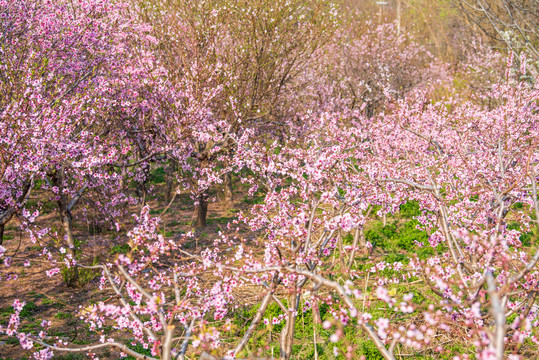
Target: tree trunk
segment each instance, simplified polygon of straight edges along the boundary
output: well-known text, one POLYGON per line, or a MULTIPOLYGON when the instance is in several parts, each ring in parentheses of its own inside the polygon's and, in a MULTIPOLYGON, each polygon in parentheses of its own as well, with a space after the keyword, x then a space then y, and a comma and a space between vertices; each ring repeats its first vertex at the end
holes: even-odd
POLYGON ((141 210, 146 204, 146 192, 147 194, 146 187, 146 180, 143 180, 145 181, 141 183, 139 181, 136 186, 136 195, 140 200, 141 198, 141 210))
POLYGON ((0 245, 4 244, 3 243, 3 237, 4 233, 5 225, 1 224, 3 225, 0 225, 0 245))
MULTIPOLYGON (((75 241, 73 233, 73 221, 66 196, 63 190, 65 176, 63 168, 53 175, 52 180, 53 184, 58 187, 60 196, 57 203, 63 230, 67 244, 67 255, 71 257, 71 261, 76 259, 76 250, 75 241)), ((73 287, 77 285, 79 275, 77 266, 72 266, 66 270, 65 282, 68 286, 73 287)))
POLYGON ((165 331, 165 333, 163 337, 163 342, 162 355, 161 359, 164 360, 171 360, 172 358, 172 348, 173 338, 175 327, 174 325, 168 325, 165 331))
POLYGON ((296 314, 299 306, 300 294, 290 297, 290 303, 294 302, 293 303, 293 311, 288 312, 286 324, 281 333, 280 346, 280 360, 289 360, 291 356, 293 347, 294 334, 295 330, 296 314))
POLYGON ((248 342, 256 328, 260 322, 267 308, 271 301, 272 296, 275 290, 270 289, 263 299, 257 312, 255 316, 250 325, 246 331, 243 337, 234 350, 234 358, 241 352, 248 342))
POLYGON ((194 223, 195 228, 201 228, 206 227, 207 223, 208 200, 209 196, 209 190, 205 190, 204 192, 199 195, 197 199, 198 203, 195 208, 196 218, 195 225, 194 223))
MULTIPOLYGON (((61 220, 64 233, 66 237, 68 249, 67 248, 67 253, 74 261, 76 255, 75 240, 73 234, 73 221, 70 212, 66 209, 61 209, 61 220)), ((77 284, 79 275, 77 266, 73 266, 67 269, 66 284, 71 287, 75 287, 77 284)), ((58 204, 61 205, 61 199, 58 204)))
POLYGON ((224 177, 224 179, 223 200, 227 208, 231 208, 233 199, 232 180, 232 176, 230 173, 226 173, 224 177))
POLYGON ((313 323, 316 324, 322 324, 322 323, 319 306, 319 302, 318 298, 315 297, 316 294, 313 294, 312 307, 313 323))

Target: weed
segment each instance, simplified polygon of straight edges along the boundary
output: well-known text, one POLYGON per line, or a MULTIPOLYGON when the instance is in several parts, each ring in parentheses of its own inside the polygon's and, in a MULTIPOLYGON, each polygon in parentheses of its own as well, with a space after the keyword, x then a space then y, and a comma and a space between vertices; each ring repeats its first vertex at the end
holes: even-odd
POLYGON ((24 318, 28 318, 35 314, 38 311, 39 307, 32 301, 28 301, 23 308, 20 313, 20 317, 24 318))
POLYGON ((127 244, 122 244, 118 245, 115 245, 110 248, 110 253, 111 255, 118 254, 128 254, 131 249, 131 247, 127 244))
POLYGON ((73 318, 73 315, 69 313, 59 312, 53 316, 58 319, 69 319, 73 318))
MULTIPOLYGON (((136 345, 132 345, 133 340, 129 342, 128 341, 127 345, 129 348, 139 353, 140 354, 150 356, 152 355, 150 349, 146 349, 139 343, 134 344, 136 345)), ((132 356, 128 356, 124 359, 129 360, 134 360, 136 359, 132 356)))
MULTIPOLYGON (((100 271, 96 269, 78 268, 73 267, 67 268, 64 264, 61 269, 61 273, 63 280, 66 284, 73 284, 76 278, 76 283, 80 286, 85 286, 93 280, 100 275, 100 271)), ((98 262, 98 258, 94 257, 91 265, 96 265, 98 262)))
POLYGON ((161 184, 165 182, 165 174, 166 176, 165 169, 162 167, 158 167, 151 172, 150 177, 150 182, 153 184, 161 184))
POLYGON ((209 225, 216 224, 227 224, 235 219, 235 217, 219 217, 217 218, 211 218, 207 220, 207 224, 209 225))

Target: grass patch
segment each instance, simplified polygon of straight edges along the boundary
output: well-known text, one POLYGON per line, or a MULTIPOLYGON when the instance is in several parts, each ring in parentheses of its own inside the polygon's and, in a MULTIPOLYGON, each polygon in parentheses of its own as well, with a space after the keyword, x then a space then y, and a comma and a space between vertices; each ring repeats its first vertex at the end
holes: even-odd
POLYGON ((53 316, 57 319, 69 319, 73 318, 73 315, 69 313, 59 312, 53 316))
POLYGON ((216 218, 211 218, 207 219, 207 223, 208 225, 217 224, 227 224, 235 219, 235 217, 218 217, 216 218))
MULTIPOLYGON (((138 353, 143 355, 152 356, 151 354, 151 350, 149 349, 144 349, 144 347, 140 344, 138 343, 134 345, 133 345, 130 343, 134 341, 133 339, 132 341, 126 344, 129 348, 138 353)), ((136 358, 130 355, 123 359, 131 360, 135 360, 136 358)))
POLYGON ((111 255, 118 254, 127 254, 131 249, 131 247, 127 244, 122 244, 118 245, 115 245, 110 248, 110 253, 111 255))
POLYGON ((160 184, 165 183, 165 174, 166 176, 165 169, 162 167, 158 167, 151 172, 150 177, 149 179, 152 184, 160 184))

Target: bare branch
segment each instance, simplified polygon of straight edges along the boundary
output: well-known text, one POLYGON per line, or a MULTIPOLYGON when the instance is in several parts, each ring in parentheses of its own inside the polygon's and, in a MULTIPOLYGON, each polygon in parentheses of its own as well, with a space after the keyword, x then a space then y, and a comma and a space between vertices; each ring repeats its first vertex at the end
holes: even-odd
POLYGON ((260 322, 271 300, 272 296, 274 292, 274 289, 270 289, 264 297, 256 314, 254 318, 245 333, 243 337, 234 350, 234 356, 237 356, 243 349, 252 335, 254 331, 260 322))
POLYGON ((115 342, 108 342, 100 344, 91 345, 79 347, 61 347, 49 344, 42 341, 38 339, 32 339, 32 341, 46 347, 56 351, 75 353, 82 352, 87 352, 102 348, 113 347, 120 349, 121 351, 138 359, 147 360, 159 360, 159 359, 145 355, 140 354, 130 349, 130 348, 123 344, 115 342))

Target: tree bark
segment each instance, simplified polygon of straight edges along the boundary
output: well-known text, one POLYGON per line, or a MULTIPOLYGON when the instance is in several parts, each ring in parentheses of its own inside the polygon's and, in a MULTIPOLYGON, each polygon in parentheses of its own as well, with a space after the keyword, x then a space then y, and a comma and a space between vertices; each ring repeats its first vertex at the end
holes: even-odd
POLYGON ((5 226, 3 224, 1 225, 0 226, 0 245, 4 244, 3 243, 3 238, 5 226))
POLYGON ((171 360, 171 356, 174 331, 175 327, 174 325, 168 325, 165 331, 165 333, 163 337, 162 360, 171 360))
POLYGON ((270 289, 263 299, 259 308, 255 316, 250 325, 246 331, 243 337, 234 350, 234 356, 237 356, 243 349, 248 342, 252 335, 254 331, 260 322, 271 300, 274 290, 270 289))
MULTIPOLYGON (((76 248, 75 239, 73 233, 73 220, 71 212, 69 208, 68 200, 63 190, 65 176, 63 168, 52 176, 52 181, 59 189, 60 198, 57 201, 63 231, 66 238, 67 248, 67 254, 71 257, 71 261, 76 259, 76 248)), ((65 279, 68 286, 73 287, 77 285, 79 275, 77 266, 71 266, 67 271, 67 275, 65 279)))
POLYGON ((287 318, 286 325, 283 329, 281 333, 280 350, 280 360, 289 360, 291 356, 292 350, 294 329, 295 327, 295 317, 292 312, 289 312, 287 318))
POLYGON ((198 195, 197 199, 198 203, 195 208, 196 219, 194 224, 195 228, 202 228, 206 227, 207 223, 208 200, 209 196, 209 190, 205 190, 205 191, 198 195))
POLYGON ((229 208, 232 206, 233 197, 232 182, 232 176, 230 173, 226 173, 224 177, 223 199, 224 202, 226 207, 229 208))
POLYGON ((319 306, 319 300, 314 295, 316 294, 313 294, 313 302, 312 307, 313 323, 316 324, 322 324, 322 323, 319 306))
POLYGON ((300 295, 290 296, 290 303, 293 304, 292 310, 288 311, 286 324, 281 333, 280 350, 280 360, 289 360, 291 356, 292 352, 297 312, 299 306, 300 295))
MULTIPOLYGON (((67 249, 67 254, 70 255, 72 260, 75 260, 76 252, 75 239, 73 233, 73 221, 71 213, 67 209, 60 207, 62 227, 65 235, 68 248, 67 249)), ((75 266, 73 266, 67 270, 69 270, 69 274, 66 279, 67 285, 73 287, 77 285, 79 276, 78 272, 78 268, 75 266)), ((59 206, 63 206, 60 199, 59 206)))

